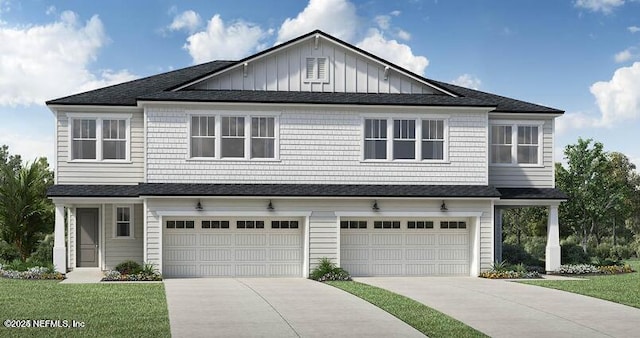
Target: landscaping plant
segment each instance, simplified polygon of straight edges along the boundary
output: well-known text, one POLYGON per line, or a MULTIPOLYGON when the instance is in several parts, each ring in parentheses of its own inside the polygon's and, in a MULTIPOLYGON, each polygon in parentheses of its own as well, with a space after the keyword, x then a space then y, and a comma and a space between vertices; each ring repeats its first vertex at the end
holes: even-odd
POLYGON ((317 267, 313 269, 310 275, 310 279, 322 282, 327 281, 350 281, 351 277, 349 273, 345 270, 339 267, 329 259, 325 257, 319 260, 319 263, 317 267))

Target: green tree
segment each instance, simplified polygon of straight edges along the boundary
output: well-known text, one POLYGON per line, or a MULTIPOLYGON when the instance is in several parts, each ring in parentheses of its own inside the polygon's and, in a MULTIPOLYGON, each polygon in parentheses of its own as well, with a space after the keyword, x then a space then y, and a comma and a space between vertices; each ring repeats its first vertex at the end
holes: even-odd
POLYGON ((517 246, 522 246, 522 237, 541 236, 546 234, 546 230, 547 212, 545 207, 519 207, 505 210, 503 217, 503 231, 506 236, 515 236, 517 246))
POLYGON ((46 191, 53 181, 53 176, 44 157, 35 162, 16 169, 10 165, 2 166, 0 174, 3 178, 0 186, 0 237, 18 250, 23 261, 27 259, 36 248, 39 242, 43 238, 44 234, 52 232, 53 216, 53 206, 46 196, 46 191))
POLYGON ((603 144, 589 139, 585 140, 580 137, 577 144, 565 146, 565 157, 567 161, 567 169, 557 163, 556 168, 556 186, 568 195, 569 199, 559 207, 560 217, 564 225, 570 226, 581 241, 582 248, 586 253, 589 236, 594 236, 599 243, 602 237, 601 227, 605 220, 622 204, 625 195, 612 175, 614 168, 603 149, 603 144))

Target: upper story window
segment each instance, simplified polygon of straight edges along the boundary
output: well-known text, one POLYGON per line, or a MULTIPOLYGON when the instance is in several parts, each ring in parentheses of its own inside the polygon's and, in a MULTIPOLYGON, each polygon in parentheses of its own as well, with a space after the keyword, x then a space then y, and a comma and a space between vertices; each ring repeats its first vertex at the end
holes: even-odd
POLYGON ((498 122, 491 126, 490 146, 491 156, 491 164, 516 165, 522 164, 527 165, 536 165, 541 164, 541 152, 540 145, 542 138, 542 123, 529 124, 531 122, 519 123, 521 122, 507 123, 498 122))
POLYGON ((310 82, 328 82, 329 61, 328 57, 307 57, 305 65, 305 81, 310 82))
POLYGON ((275 159, 277 155, 277 118, 272 116, 262 116, 195 115, 191 116, 190 158, 233 159, 275 159))
POLYGON ((68 113, 70 126, 70 160, 75 161, 125 161, 129 159, 130 136, 130 118, 93 118, 80 116, 81 114, 68 113))
POLYGON ((419 160, 440 162, 447 161, 448 157, 447 150, 447 119, 443 118, 433 119, 393 119, 365 118, 364 123, 364 145, 363 156, 364 160, 419 160), (393 128, 386 128, 389 124, 393 128))

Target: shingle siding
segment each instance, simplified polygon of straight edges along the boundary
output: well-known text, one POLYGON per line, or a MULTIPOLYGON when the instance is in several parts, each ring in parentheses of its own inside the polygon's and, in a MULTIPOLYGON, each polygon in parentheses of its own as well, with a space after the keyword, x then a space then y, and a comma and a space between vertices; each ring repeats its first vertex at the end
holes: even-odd
MULTIPOLYGON (((151 108, 147 110, 148 121, 147 142, 148 146, 147 161, 147 182, 200 183, 328 183, 373 184, 487 184, 486 169, 487 162, 486 139, 486 114, 469 112, 463 109, 443 111, 449 116, 449 163, 387 162, 361 162, 362 125, 364 110, 329 108, 321 110, 301 108, 282 107, 274 111, 280 113, 280 161, 232 161, 228 160, 196 161, 187 159, 189 149, 187 111, 179 109, 151 108)), ((385 110, 390 116, 417 116, 415 111, 393 111, 385 110)), ((429 118, 430 113, 424 113, 424 118, 429 118)), ((214 108, 207 113, 216 113, 214 108)), ((248 106, 243 112, 250 111, 248 106)))

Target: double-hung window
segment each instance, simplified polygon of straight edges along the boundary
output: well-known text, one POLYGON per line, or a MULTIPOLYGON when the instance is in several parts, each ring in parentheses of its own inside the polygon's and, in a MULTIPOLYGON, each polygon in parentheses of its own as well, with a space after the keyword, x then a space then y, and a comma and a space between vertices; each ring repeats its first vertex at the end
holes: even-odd
POLYGON ((491 126, 490 134, 491 146, 491 164, 504 165, 536 165, 541 163, 541 150, 540 146, 542 138, 542 123, 532 123, 528 122, 524 123, 518 122, 497 122, 491 126))
POLYGON ((277 155, 277 118, 273 116, 255 116, 247 115, 243 116, 221 115, 190 115, 190 157, 196 159, 229 159, 234 160, 241 159, 245 160, 252 159, 275 159, 277 155))
POLYGON ((428 119, 414 118, 372 118, 364 118, 363 141, 363 160, 378 160, 423 161, 444 162, 448 160, 447 130, 448 124, 446 118, 432 118, 428 119))
POLYGON ((132 207, 123 207, 117 206, 115 212, 115 237, 120 238, 133 238, 133 222, 132 207))
POLYGON ((69 159, 72 161, 125 161, 129 159, 130 136, 130 115, 114 117, 103 117, 99 118, 87 117, 77 113, 68 113, 70 128, 70 146, 69 159))

